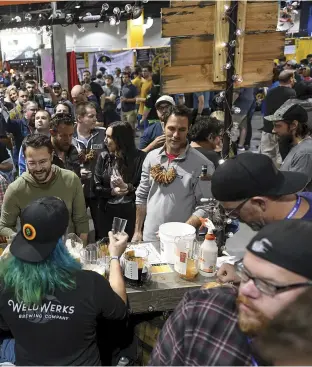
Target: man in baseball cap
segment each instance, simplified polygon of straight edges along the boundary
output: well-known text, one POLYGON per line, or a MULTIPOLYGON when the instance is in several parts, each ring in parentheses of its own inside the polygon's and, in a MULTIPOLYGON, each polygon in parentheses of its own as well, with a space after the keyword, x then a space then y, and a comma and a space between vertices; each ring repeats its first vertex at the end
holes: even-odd
POLYGON ((303 219, 312 220, 312 195, 309 193, 296 194, 303 190, 307 184, 308 178, 304 173, 280 171, 276 168, 272 160, 264 154, 256 154, 248 152, 227 160, 217 168, 212 177, 212 195, 221 203, 230 219, 238 219, 248 225, 254 230, 258 230, 267 224, 276 220, 289 219, 303 219))
POLYGON ((175 102, 173 98, 168 95, 164 95, 158 98, 155 103, 153 98, 149 94, 145 104, 145 108, 149 109, 149 122, 155 119, 155 120, 144 132, 140 140, 139 148, 147 153, 161 146, 165 143, 164 128, 164 117, 171 107, 175 106, 175 102))
MULTIPOLYGON (((305 187, 309 178, 304 173, 279 171, 270 158, 261 154, 245 153, 226 161, 218 167, 212 177, 212 194, 218 200, 224 208, 227 216, 233 220, 238 219, 242 222, 247 224, 250 228, 257 231, 266 225, 277 220, 288 219, 303 219, 312 221, 312 194, 308 192, 301 192, 305 187)), ((233 266, 229 264, 223 264, 220 268, 217 274, 220 281, 225 282, 238 280, 236 279, 233 266)))
POLYGON ((290 100, 286 102, 272 115, 264 117, 269 121, 272 121, 274 125, 273 133, 277 134, 280 140, 290 147, 290 150, 280 168, 283 171, 301 172, 308 175, 308 181, 306 189, 308 191, 312 191, 312 140, 310 135, 311 131, 307 123, 308 121, 308 115, 306 110, 301 105, 294 101, 290 100))
POLYGON ((312 228, 312 223, 305 221, 291 220, 274 222, 263 228, 249 243, 243 260, 235 264, 236 271, 241 280, 239 291, 234 287, 219 287, 212 289, 197 290, 186 293, 184 297, 164 326, 159 337, 148 365, 152 366, 169 365, 234 366, 251 365, 256 366, 265 364, 253 352, 252 346, 254 337, 267 327, 268 323, 272 320, 286 307, 304 292, 312 286, 312 248, 311 244, 312 228))
MULTIPOLYGON (((112 320, 112 327, 119 330, 120 322, 127 318, 127 295, 119 259, 126 248, 128 236, 124 233, 115 235, 109 231, 110 273, 109 281, 95 271, 83 271, 81 264, 67 251, 62 237, 65 233, 69 222, 69 213, 64 202, 56 197, 43 197, 34 201, 21 212, 21 230, 14 239, 10 248, 11 253, 1 259, 0 273, 1 293, 0 313, 1 317, 1 328, 11 332, 15 340, 16 365, 77 365, 94 366, 101 365, 100 353, 96 336, 99 320, 112 320), (50 343, 53 334, 53 347, 50 343)), ((112 356, 106 353, 103 360, 108 360, 112 356)))
POLYGON ((64 201, 56 197, 44 197, 34 201, 24 209, 21 215, 21 229, 15 237, 10 247, 10 251, 13 255, 21 260, 32 263, 35 263, 43 261, 53 252, 58 242, 65 233, 68 226, 69 218, 69 213, 64 201))

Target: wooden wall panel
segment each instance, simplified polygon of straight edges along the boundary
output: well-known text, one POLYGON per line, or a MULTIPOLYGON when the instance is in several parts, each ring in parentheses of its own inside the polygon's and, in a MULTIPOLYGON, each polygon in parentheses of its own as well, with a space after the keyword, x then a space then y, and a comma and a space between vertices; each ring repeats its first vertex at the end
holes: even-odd
POLYGON ((273 2, 269 1, 259 1, 255 2, 248 2, 247 5, 246 21, 246 25, 245 32, 262 31, 269 31, 267 30, 275 31, 277 26, 278 16, 278 2, 276 1, 273 2))
POLYGON ((201 7, 192 7, 186 8, 180 7, 174 8, 162 8, 162 37, 188 36, 203 35, 213 35, 214 31, 215 5, 208 5, 201 7))
MULTIPOLYGON (((199 36, 197 37, 175 38, 171 39, 171 66, 185 66, 190 65, 213 64, 213 40, 211 36, 199 36)), ((277 58, 284 52, 285 32, 269 32, 271 33, 246 34, 244 38, 244 61, 251 61, 272 60, 277 58)))
POLYGON ((162 76, 162 93, 167 94, 184 93, 188 93, 211 90, 209 91, 217 90, 221 90, 225 87, 225 83, 218 83, 218 85, 212 82, 213 70, 213 64, 206 64, 204 65, 196 65, 184 66, 168 67, 163 69, 162 76))
POLYGON ((213 60, 213 43, 214 45, 213 37, 209 36, 197 36, 199 37, 177 38, 171 38, 171 66, 199 65, 204 64, 212 64, 213 60))
POLYGON ((197 0, 173 0, 170 2, 170 6, 171 8, 182 7, 186 8, 187 7, 192 7, 196 6, 203 7, 207 5, 214 5, 216 1, 212 0, 203 0, 205 1, 197 0))
MULTIPOLYGON (((211 2, 199 1, 190 2, 188 1, 184 2, 178 1, 172 3, 171 8, 162 8, 162 37, 190 36, 201 35, 214 35, 215 11, 215 4, 211 2)), ((247 2, 246 23, 245 32, 270 31, 275 31, 276 29, 278 16, 278 1, 258 1, 256 2, 247 2)))
POLYGON ((243 82, 238 85, 241 87, 252 87, 270 85, 272 82, 272 78, 273 60, 262 60, 260 61, 253 61, 255 62, 244 61, 243 66, 243 82))
MULTIPOLYGON (((171 66, 162 70, 163 93, 185 93, 211 90, 211 91, 224 89, 225 83, 213 83, 213 63, 215 22, 217 22, 215 12, 216 4, 208 1, 171 1, 171 8, 162 9, 162 37, 184 37, 182 38, 172 38, 171 53, 171 66)), ((270 84, 272 75, 272 65, 273 59, 278 58, 283 52, 285 35, 281 32, 276 32, 278 13, 278 1, 248 1, 246 8, 246 22, 245 27, 242 72, 243 82, 235 87, 249 87, 270 84)))
POLYGON ((222 82, 226 81, 226 72, 223 68, 226 63, 227 59, 227 53, 223 45, 224 42, 228 43, 229 35, 229 23, 224 15, 225 5, 230 6, 230 2, 218 1, 215 6, 215 27, 214 36, 213 59, 213 82, 222 82))
MULTIPOLYGON (((245 37, 244 38, 244 35, 236 37, 237 42, 235 52, 235 73, 240 76, 242 76, 242 69, 244 57, 245 57, 244 52, 245 37)), ((244 30, 245 28, 246 21, 247 5, 247 0, 240 0, 238 3, 237 25, 237 29, 244 30)))
MULTIPOLYGON (((210 90, 211 91, 218 91, 225 88, 225 83, 212 83, 213 68, 213 64, 206 64, 204 65, 200 65, 180 66, 164 68, 162 75, 162 87, 163 85, 162 94, 190 93, 210 90)), ((244 61, 243 68, 243 82, 236 86, 240 87, 264 86, 270 84, 272 79, 272 60, 260 60, 262 61, 249 62, 244 61)))
POLYGON ((248 34, 245 36, 244 55, 244 61, 246 61, 271 60, 273 63, 273 60, 283 55, 284 50, 285 38, 285 32, 273 32, 271 33, 248 34))

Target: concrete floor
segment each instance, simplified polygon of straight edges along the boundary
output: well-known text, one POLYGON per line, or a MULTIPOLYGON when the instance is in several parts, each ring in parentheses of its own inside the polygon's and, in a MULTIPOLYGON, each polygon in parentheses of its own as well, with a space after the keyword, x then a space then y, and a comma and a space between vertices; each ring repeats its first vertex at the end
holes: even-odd
MULTIPOLYGON (((226 246, 229 253, 239 257, 243 256, 245 248, 248 244, 251 239, 256 233, 249 228, 246 224, 241 223, 239 231, 231 238, 227 240, 226 246)), ((251 146, 251 152, 257 153, 260 141, 261 133, 259 130, 263 125, 261 112, 256 112, 253 117, 252 122, 253 131, 252 135, 251 146)))

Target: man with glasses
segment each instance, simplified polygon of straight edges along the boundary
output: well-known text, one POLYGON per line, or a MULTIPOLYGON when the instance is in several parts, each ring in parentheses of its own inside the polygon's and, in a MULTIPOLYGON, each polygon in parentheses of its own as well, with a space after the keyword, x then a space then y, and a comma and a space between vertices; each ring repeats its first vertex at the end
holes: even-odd
POLYGON ((167 95, 164 95, 158 98, 154 106, 149 109, 150 113, 150 116, 157 119, 154 123, 149 126, 144 132, 144 133, 140 139, 139 149, 140 149, 147 153, 155 149, 161 147, 165 143, 164 126, 164 118, 166 113, 168 113, 171 107, 175 106, 175 102, 173 98, 167 95))
MULTIPOLYGON (((214 197, 218 200, 224 208, 228 217, 233 220, 238 219, 242 222, 247 224, 251 229, 257 231, 268 224, 277 220, 290 219, 297 219, 312 220, 312 193, 308 192, 301 192, 305 187, 308 181, 308 176, 303 173, 287 171, 278 171, 271 159, 261 154, 245 153, 225 162, 217 168, 212 178, 212 192, 214 197)), ((235 279, 232 266, 229 264, 224 264, 219 270, 218 274, 220 281, 232 281, 235 279)))
POLYGON ((0 235, 5 236, 10 236, 16 233, 16 228, 17 220, 24 208, 34 200, 44 196, 53 196, 58 197, 64 201, 70 214, 70 218, 68 226, 68 233, 76 233, 86 244, 89 226, 82 186, 79 177, 74 173, 68 170, 62 169, 52 164, 53 156, 53 146, 49 137, 42 135, 33 135, 26 138, 23 142, 23 151, 25 158, 27 167, 27 171, 20 177, 11 184, 5 194, 1 213, 0 226, 0 235))
POLYGON ((150 366, 170 365, 233 366, 251 365, 256 366, 264 364, 253 351, 254 338, 288 305, 295 300, 312 285, 312 270, 311 266, 312 256, 311 238, 312 234, 312 224, 305 221, 290 220, 271 223, 261 230, 248 244, 246 253, 242 261, 236 265, 237 274, 241 277, 241 283, 238 290, 234 287, 226 287, 193 291, 185 294, 183 299, 165 324, 158 339, 158 342, 151 355, 150 366))
POLYGON ((299 83, 301 81, 301 77, 298 73, 297 70, 298 70, 300 65, 298 65, 296 60, 288 60, 285 65, 284 68, 285 72, 287 70, 293 71, 294 72, 295 82, 299 83))

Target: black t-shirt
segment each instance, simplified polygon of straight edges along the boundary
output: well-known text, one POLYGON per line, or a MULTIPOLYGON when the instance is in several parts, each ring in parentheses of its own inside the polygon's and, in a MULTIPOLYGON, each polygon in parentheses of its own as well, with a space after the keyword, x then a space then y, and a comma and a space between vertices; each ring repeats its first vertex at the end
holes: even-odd
POLYGON ((205 156, 208 160, 209 160, 214 164, 215 168, 217 168, 219 164, 220 157, 216 152, 212 150, 208 150, 204 148, 200 147, 196 147, 193 149, 195 149, 205 156))
POLYGON ((8 152, 5 144, 1 142, 0 143, 0 163, 1 163, 10 158, 10 156, 8 152))
MULTIPOLYGON (((57 289, 53 295, 47 296, 45 302, 40 306, 27 306, 15 301, 11 292, 2 292, 0 300, 0 328, 4 330, 10 330, 15 339, 16 365, 22 365, 101 365, 100 357, 96 339, 96 331, 97 321, 100 317, 112 320, 121 320, 127 317, 127 308, 125 304, 117 294, 113 291, 108 282, 103 276, 91 271, 78 271, 76 278, 77 289, 64 292, 57 289)), ((109 336, 110 330, 106 330, 109 336)))
POLYGON ((156 85, 152 87, 149 94, 147 95, 145 103, 145 106, 150 109, 150 111, 148 115, 148 120, 159 120, 156 109, 155 104, 158 99, 159 97, 160 99, 160 86, 156 85))
MULTIPOLYGON (((289 87, 282 86, 278 86, 270 90, 269 91, 265 99, 265 107, 264 116, 268 116, 274 114, 288 99, 296 97, 296 93, 295 90, 289 87)), ((264 122, 263 131, 268 133, 272 133, 273 127, 273 123, 264 119, 264 122)))
POLYGON ((100 104, 100 98, 104 92, 103 91, 102 87, 97 83, 95 82, 91 82, 90 85, 92 92, 96 97, 99 104, 100 104))

